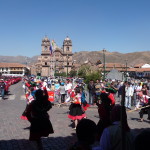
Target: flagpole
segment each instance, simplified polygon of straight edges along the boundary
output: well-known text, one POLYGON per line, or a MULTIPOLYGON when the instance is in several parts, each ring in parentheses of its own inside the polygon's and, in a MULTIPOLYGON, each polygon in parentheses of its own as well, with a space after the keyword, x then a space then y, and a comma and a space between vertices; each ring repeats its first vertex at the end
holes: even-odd
POLYGON ((53 53, 53 78, 55 74, 55 51, 54 53, 55 49, 54 40, 52 40, 53 53))
MULTIPOLYGON (((53 77, 55 74, 55 52, 52 54, 54 54, 53 61, 53 71, 54 69, 53 73, 53 77)), ((55 51, 55 50, 54 49, 54 51, 55 51)))
POLYGON ((52 73, 52 67, 51 62, 52 64, 51 55, 50 58, 50 79, 52 75, 51 71, 52 73))
POLYGON ((52 42, 50 44, 50 49, 49 47, 50 51, 50 55, 51 67, 51 74, 54 78, 55 68, 55 54, 54 53, 55 47, 54 43, 55 45, 54 40, 52 40, 52 42))
POLYGON ((50 74, 51 78, 52 76, 52 46, 50 42, 50 48, 49 46, 50 54, 50 72, 51 70, 50 74))

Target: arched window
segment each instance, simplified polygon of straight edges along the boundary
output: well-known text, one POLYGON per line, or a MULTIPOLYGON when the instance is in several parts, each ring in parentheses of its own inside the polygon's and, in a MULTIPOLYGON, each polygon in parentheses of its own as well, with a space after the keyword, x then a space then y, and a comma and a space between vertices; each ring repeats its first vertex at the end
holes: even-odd
POLYGON ((45 52, 47 50, 47 46, 45 46, 44 48, 45 52))
POLYGON ((47 65, 47 62, 45 62, 45 65, 47 65))
POLYGON ((66 47, 66 51, 69 51, 69 47, 66 47))

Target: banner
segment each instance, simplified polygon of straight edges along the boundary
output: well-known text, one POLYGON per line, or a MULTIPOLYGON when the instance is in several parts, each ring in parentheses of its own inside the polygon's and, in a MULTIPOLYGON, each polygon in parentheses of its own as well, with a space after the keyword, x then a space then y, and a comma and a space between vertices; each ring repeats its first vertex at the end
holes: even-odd
POLYGON ((48 91, 48 100, 52 102, 54 101, 54 92, 52 91, 48 91))

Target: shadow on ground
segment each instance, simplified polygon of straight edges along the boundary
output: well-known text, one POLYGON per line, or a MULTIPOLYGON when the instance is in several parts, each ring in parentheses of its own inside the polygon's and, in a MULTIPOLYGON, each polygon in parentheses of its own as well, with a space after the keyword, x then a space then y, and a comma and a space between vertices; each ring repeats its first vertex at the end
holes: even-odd
POLYGON ((62 137, 55 137, 41 138, 41 142, 42 146, 41 148, 37 143, 38 142, 32 141, 31 141, 24 139, 18 139, 4 140, 0 140, 0 150, 67 150, 72 146, 75 144, 76 140, 76 135, 74 134, 70 135, 72 136, 62 137))
POLYGON ((0 140, 0 150, 38 150, 38 147, 36 142, 31 141, 23 139, 13 139, 9 140, 0 140))
POLYGON ((145 120, 141 121, 141 119, 139 118, 129 118, 132 120, 139 121, 137 122, 143 122, 150 123, 150 120, 145 120))
POLYGON ((69 150, 69 148, 75 144, 77 138, 76 137, 75 133, 74 132, 71 136, 63 137, 54 137, 42 138, 42 140, 43 150, 69 150))

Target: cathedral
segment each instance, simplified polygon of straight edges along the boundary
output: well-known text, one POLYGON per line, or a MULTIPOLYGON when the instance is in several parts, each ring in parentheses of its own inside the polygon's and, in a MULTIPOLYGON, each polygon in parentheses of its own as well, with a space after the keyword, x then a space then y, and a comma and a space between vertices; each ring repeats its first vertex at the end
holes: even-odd
POLYGON ((35 66, 36 68, 36 73, 39 75, 44 76, 48 76, 53 77, 55 73, 61 73, 65 72, 67 76, 71 69, 73 64, 72 57, 73 56, 72 49, 72 42, 69 37, 66 37, 64 41, 63 40, 63 44, 62 48, 59 48, 54 41, 50 41, 48 37, 46 36, 47 37, 43 38, 41 46, 42 47, 41 56, 38 57, 38 61, 35 66))

